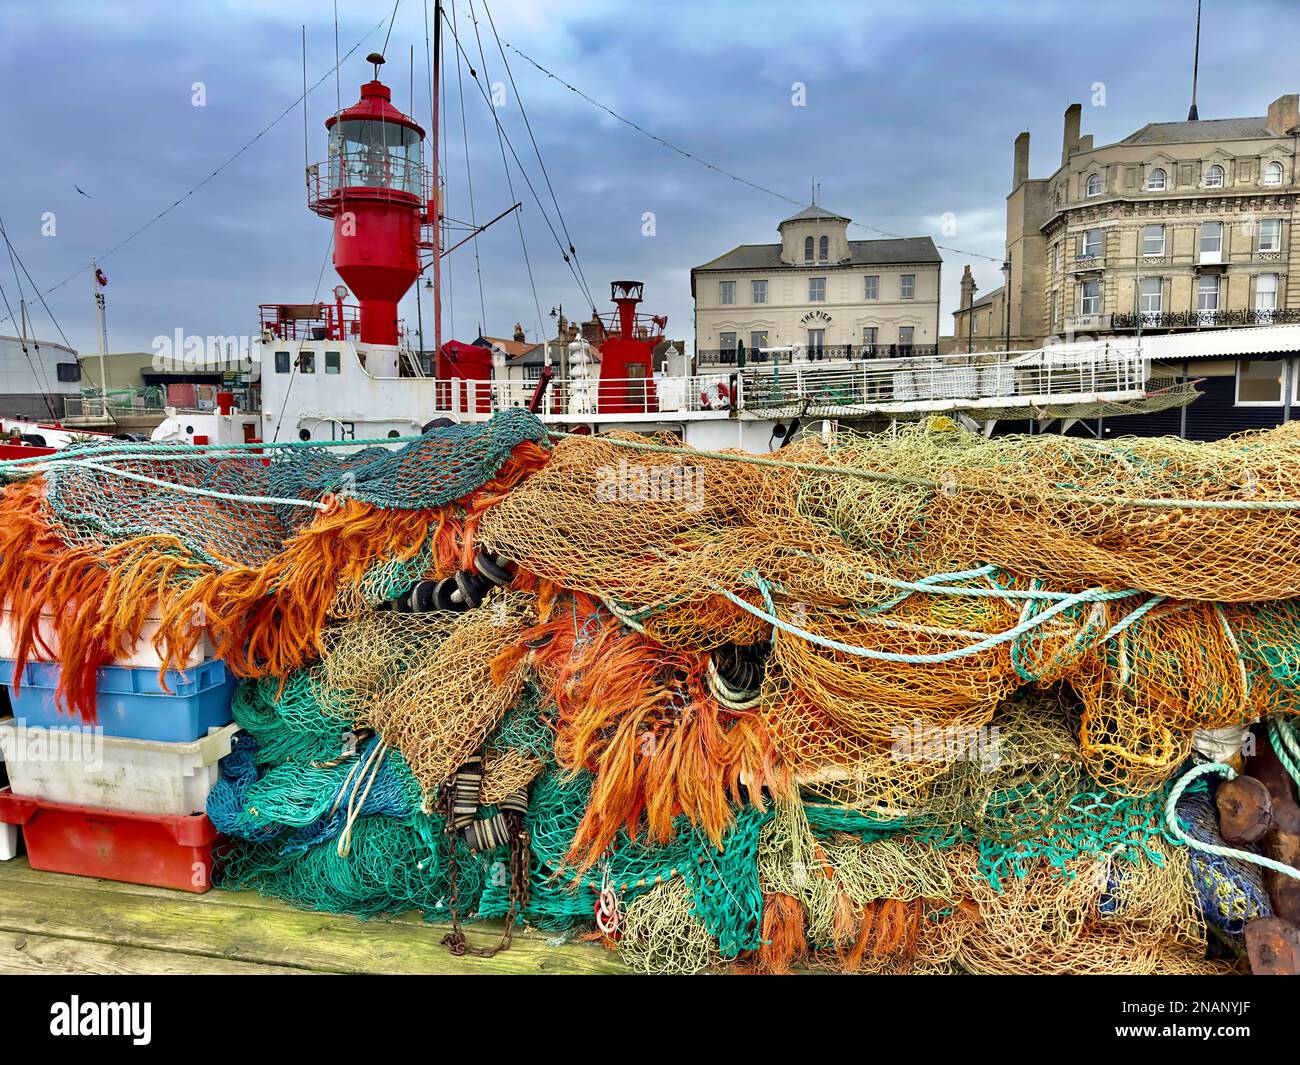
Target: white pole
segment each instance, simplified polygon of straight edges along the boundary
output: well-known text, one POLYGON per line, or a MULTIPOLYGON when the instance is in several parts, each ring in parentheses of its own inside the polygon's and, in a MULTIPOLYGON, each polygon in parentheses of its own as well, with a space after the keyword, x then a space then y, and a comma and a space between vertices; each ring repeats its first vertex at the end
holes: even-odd
POLYGON ((106 340, 106 331, 103 300, 98 279, 98 271, 96 261, 93 257, 90 264, 92 288, 97 313, 99 366, 101 378, 101 400, 104 418, 107 418, 107 384, 105 364, 106 340))

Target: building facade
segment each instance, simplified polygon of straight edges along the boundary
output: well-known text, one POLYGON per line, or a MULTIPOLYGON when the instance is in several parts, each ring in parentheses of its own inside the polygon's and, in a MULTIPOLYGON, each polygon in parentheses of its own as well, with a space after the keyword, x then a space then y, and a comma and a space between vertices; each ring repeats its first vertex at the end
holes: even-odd
MULTIPOLYGON (((1013 335, 1036 339, 1073 334, 1164 332, 1300 321, 1300 247, 1293 238, 1298 203, 1297 141, 1300 136, 1300 95, 1278 97, 1259 117, 1150 123, 1117 143, 1098 147, 1081 130, 1082 105, 1074 104, 1065 112, 1060 166, 1048 178, 1029 177, 1029 133, 1020 133, 1015 142, 1012 190, 1008 197, 1006 256, 1011 265, 1010 303, 1013 335)), ((953 334, 964 335, 957 321, 953 334)))
POLYGON ((697 366, 736 362, 738 350, 757 361, 806 356, 810 359, 935 354, 938 334, 941 257, 930 237, 851 241, 846 233, 851 220, 813 205, 779 223, 780 243, 740 246, 690 272, 695 309, 697 366))

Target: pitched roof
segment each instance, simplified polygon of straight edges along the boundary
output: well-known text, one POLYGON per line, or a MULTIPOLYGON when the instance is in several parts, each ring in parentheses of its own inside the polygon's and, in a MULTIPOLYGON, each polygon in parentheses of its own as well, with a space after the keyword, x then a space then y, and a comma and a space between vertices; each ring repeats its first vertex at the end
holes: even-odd
POLYGON ((1156 123, 1149 123, 1120 142, 1122 144, 1152 144, 1185 143, 1233 139, 1273 138, 1278 135, 1269 129, 1267 116, 1156 123))
MULTIPOLYGON (((850 256, 846 262, 814 264, 823 267, 917 263, 941 263, 942 259, 932 239, 927 237, 848 241, 850 256)), ((693 270, 742 270, 809 269, 809 264, 789 264, 781 260, 782 244, 741 245, 693 270)))
POLYGON ((837 220, 847 222, 851 221, 847 217, 836 214, 814 204, 783 220, 780 224, 782 226, 790 222, 810 220, 837 220))
POLYGON ((541 345, 527 341, 520 342, 512 339, 493 337, 484 335, 478 338, 500 349, 512 360, 521 357, 541 345))
MULTIPOLYGON (((1005 286, 1002 286, 990 291, 983 296, 973 301, 969 309, 977 309, 989 304, 1002 293, 1005 286)), ((958 312, 967 310, 967 308, 958 308, 958 312)))

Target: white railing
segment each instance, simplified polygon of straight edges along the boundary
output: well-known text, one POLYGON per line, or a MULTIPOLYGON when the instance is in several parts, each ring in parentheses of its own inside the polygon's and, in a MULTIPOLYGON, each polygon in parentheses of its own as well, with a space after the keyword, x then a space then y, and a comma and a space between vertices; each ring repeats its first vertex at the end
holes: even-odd
POLYGON ((1095 351, 1067 356, 1047 351, 954 356, 919 360, 879 360, 849 367, 820 368, 807 366, 743 371, 745 409, 752 412, 793 407, 888 413, 893 411, 1031 405, 1094 396, 1135 397, 1144 393, 1146 376, 1143 360, 1136 348, 1099 347, 1095 351))
MULTIPOLYGON (((843 415, 1043 406, 1062 402, 1116 401, 1144 396, 1148 372, 1136 345, 1097 344, 1094 349, 1067 354, 1047 350, 904 359, 885 359, 834 365, 805 364, 750 367, 735 372, 635 379, 551 381, 538 412, 544 418, 581 419, 586 417, 727 414, 736 410, 758 417, 781 417, 792 411, 843 415)), ((537 382, 452 380, 437 383, 439 408, 470 419, 484 418, 497 410, 530 406, 537 382)))

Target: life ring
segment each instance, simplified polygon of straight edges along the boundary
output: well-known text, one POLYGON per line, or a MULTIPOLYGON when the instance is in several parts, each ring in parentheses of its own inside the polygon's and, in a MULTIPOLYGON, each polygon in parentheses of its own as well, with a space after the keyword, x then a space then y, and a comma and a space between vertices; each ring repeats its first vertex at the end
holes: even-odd
POLYGON ((725 381, 717 381, 705 386, 701 391, 700 396, 701 405, 704 409, 713 410, 725 410, 730 408, 731 402, 731 392, 725 381))

